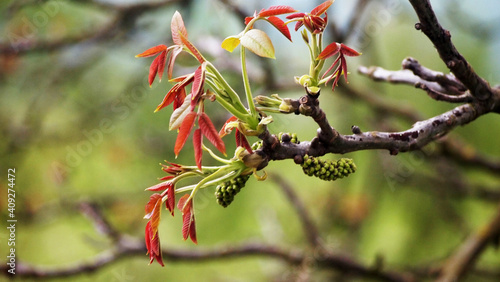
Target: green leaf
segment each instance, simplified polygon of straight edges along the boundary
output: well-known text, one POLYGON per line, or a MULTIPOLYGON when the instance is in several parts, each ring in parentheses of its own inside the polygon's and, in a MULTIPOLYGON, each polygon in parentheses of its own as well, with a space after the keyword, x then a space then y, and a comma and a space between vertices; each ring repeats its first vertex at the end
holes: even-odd
POLYGON ((233 52, 236 47, 240 44, 240 37, 239 35, 237 36, 230 36, 228 37, 222 42, 221 47, 226 50, 230 52, 233 52))
POLYGON ((275 53, 273 45, 270 39, 266 33, 260 30, 256 29, 252 29, 245 33, 240 39, 241 45, 258 55, 262 57, 275 58, 275 53))

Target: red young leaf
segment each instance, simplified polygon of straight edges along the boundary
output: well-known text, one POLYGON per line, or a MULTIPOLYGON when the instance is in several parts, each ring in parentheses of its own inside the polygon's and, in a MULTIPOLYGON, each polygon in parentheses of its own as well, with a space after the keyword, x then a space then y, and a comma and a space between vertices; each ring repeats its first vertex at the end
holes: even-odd
POLYGON ((177 208, 182 212, 184 213, 185 210, 189 210, 190 206, 191 205, 186 205, 186 202, 190 195, 188 194, 186 194, 180 198, 177 204, 177 208))
POLYGON ((185 240, 189 237, 191 224, 191 212, 190 210, 183 214, 183 222, 182 231, 183 239, 185 240))
MULTIPOLYGON (((169 176, 165 176, 158 179, 162 181, 170 180, 176 177, 172 175, 167 175, 169 176)), ((157 191, 155 190, 151 190, 147 189, 147 190, 152 191, 157 191)))
POLYGON ((341 65, 342 72, 344 75, 345 82, 348 83, 347 76, 348 75, 347 66, 346 62, 345 57, 342 56, 340 61, 341 65))
POLYGON ((176 141, 175 145, 174 150, 175 155, 178 156, 179 153, 183 147, 190 133, 195 121, 195 119, 197 115, 195 112, 189 112, 184 119, 180 127, 178 135, 176 141))
POLYGON ((291 41, 292 41, 291 37, 290 32, 287 25, 284 22, 284 21, 279 18, 274 16, 270 16, 267 20, 274 26, 286 37, 291 41))
MULTIPOLYGON (((322 79, 332 70, 339 61, 341 57, 340 55, 334 62, 325 72, 322 77, 322 79)), ((335 74, 335 71, 334 72, 335 74)))
MULTIPOLYGON (((194 149, 195 159, 197 166, 201 171, 202 168, 202 152, 203 154, 202 147, 202 141, 203 137, 201 129, 197 129, 194 131, 193 138, 193 143, 194 149)), ((200 128, 201 126, 201 119, 199 119, 200 128)))
POLYGON ((194 74, 194 80, 192 85, 191 94, 192 94, 191 109, 193 109, 197 105, 198 101, 203 93, 203 88, 205 80, 205 65, 204 63, 198 67, 194 74))
POLYGON ((335 0, 329 0, 319 5, 313 9, 310 13, 310 14, 318 16, 322 14, 332 5, 335 0))
POLYGON ((193 243, 197 244, 196 232, 195 221, 194 214, 191 215, 192 218, 189 230, 189 235, 193 243))
POLYGON ((225 145, 214 126, 212 122, 208 116, 205 112, 202 112, 198 120, 200 129, 204 136, 206 136, 209 141, 222 153, 225 155, 226 153, 225 145))
MULTIPOLYGON (((149 220, 145 228, 145 242, 147 249, 147 253, 150 254, 151 254, 151 240, 152 236, 151 231, 151 223, 149 220)), ((151 261, 150 264, 152 261, 151 259, 151 261)))
MULTIPOLYGON (((145 208, 145 212, 146 212, 145 218, 150 219, 152 215, 157 202, 158 202, 158 200, 162 198, 160 194, 155 193, 150 196, 150 200, 148 202, 145 208)), ((164 183, 159 183, 162 184, 164 183)), ((156 184, 155 186, 157 186, 156 184)))
POLYGON ((152 213, 151 217, 149 221, 151 222, 151 227, 153 234, 157 233, 157 232, 161 217, 161 210, 162 200, 161 196, 158 200, 157 198, 153 211, 150 213, 152 213))
POLYGON ((294 29, 296 30, 294 31, 298 31, 298 29, 305 23, 302 21, 298 21, 296 24, 294 29))
POLYGON ((142 53, 135 56, 136 57, 148 57, 153 56, 163 51, 165 51, 167 50, 167 46, 162 44, 148 49, 142 53))
POLYGON ((236 129, 235 134, 235 138, 236 146, 239 147, 241 146, 241 136, 242 136, 238 129, 236 129))
POLYGON ((227 120, 219 132, 219 135, 221 138, 225 136, 231 132, 232 130, 232 128, 226 128, 227 124, 231 122, 233 122, 237 120, 237 117, 233 116, 227 120))
POLYGON ((253 152, 253 151, 245 136, 237 129, 236 130, 235 134, 236 138, 236 145, 242 147, 244 147, 251 155, 253 152))
POLYGON ((341 44, 339 44, 335 42, 334 42, 325 47, 324 50, 318 55, 317 59, 320 60, 328 58, 335 55, 339 52, 341 48, 341 44))
POLYGON ((358 56, 362 54, 353 49, 347 46, 342 43, 340 45, 341 53, 347 56, 358 56))
POLYGON ((174 106, 174 110, 178 108, 183 103, 184 99, 186 96, 184 87, 193 81, 194 75, 194 74, 184 76, 180 77, 173 80, 171 81, 176 81, 181 80, 181 82, 179 82, 172 87, 166 95, 163 100, 157 107, 154 112, 156 112, 171 104, 172 102, 176 101, 178 102, 177 107, 175 104, 174 106))
POLYGON ((199 62, 201 64, 205 62, 205 60, 201 54, 192 43, 188 40, 186 36, 185 36, 181 33, 179 33, 180 38, 182 42, 191 52, 197 59, 199 62))
POLYGON ((250 21, 254 19, 254 17, 246 17, 245 20, 245 25, 247 25, 251 22, 250 21))
POLYGON ((159 81, 161 82, 162 77, 164 72, 166 59, 167 55, 167 53, 168 52, 164 51, 158 56, 160 58, 158 62, 158 73, 159 81))
POLYGON ((251 154, 253 153, 253 151, 246 137, 242 134, 241 135, 241 142, 243 147, 251 154))
POLYGON ((174 111, 182 105, 186 97, 186 92, 184 87, 182 88, 180 88, 179 93, 176 95, 175 96, 173 107, 174 111))
MULTIPOLYGON (((168 181, 151 186, 145 190, 157 192, 158 191, 163 191, 167 189, 171 183, 168 181)), ((173 179, 173 176, 172 177, 173 179)))
POLYGON ((164 266, 163 260, 162 259, 162 255, 161 248, 159 240, 158 232, 154 233, 153 232, 151 226, 151 222, 149 221, 146 226, 145 233, 145 240, 150 259, 150 264, 152 263, 155 258, 159 264, 163 266, 164 266))
POLYGON ((177 205, 178 209, 182 211, 183 215, 183 222, 182 233, 185 241, 188 237, 190 233, 191 222, 192 216, 192 201, 191 199, 188 203, 187 200, 188 200, 190 195, 186 194, 180 198, 177 205))
POLYGON ((149 73, 148 81, 150 86, 151 86, 156 76, 158 69, 159 62, 160 58, 160 56, 157 56, 153 61, 150 66, 149 73))
POLYGON ((280 15, 284 14, 297 12, 298 11, 289 6, 284 5, 281 5, 277 6, 272 6, 267 9, 263 9, 259 12, 258 16, 260 17, 264 17, 280 15))
POLYGON ((177 11, 176 11, 173 16, 171 22, 171 28, 172 38, 173 42, 177 45, 182 45, 182 41, 179 35, 180 34, 187 38, 188 34, 183 21, 181 14, 177 11))
POLYGON ((170 212, 172 216, 174 216, 175 202, 175 189, 173 184, 172 186, 168 188, 167 193, 166 207, 170 212))
POLYGON ((177 97, 178 91, 184 90, 184 87, 180 88, 180 89, 174 86, 169 91, 164 97, 164 98, 160 104, 157 107, 154 112, 156 112, 171 104, 175 99, 177 97))
POLYGON ((286 19, 298 19, 303 18, 306 14, 302 12, 298 12, 300 13, 296 13, 286 16, 286 19))

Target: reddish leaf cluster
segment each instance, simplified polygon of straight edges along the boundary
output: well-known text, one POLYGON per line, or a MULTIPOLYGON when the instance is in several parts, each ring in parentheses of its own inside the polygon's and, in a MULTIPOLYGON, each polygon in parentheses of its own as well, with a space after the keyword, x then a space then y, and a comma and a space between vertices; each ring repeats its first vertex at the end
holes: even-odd
POLYGON ((298 11, 293 8, 285 5, 281 5, 277 6, 272 6, 267 9, 262 9, 258 14, 256 13, 251 17, 245 17, 245 25, 248 25, 253 19, 257 17, 264 18, 270 23, 287 38, 291 41, 291 36, 288 28, 284 21, 277 17, 276 16, 295 12, 298 11))
MULTIPOLYGON (((151 195, 149 200, 145 208, 145 218, 149 220, 146 226, 145 233, 145 241, 150 260, 150 264, 155 260, 164 267, 160 243, 158 228, 161 216, 161 207, 164 200, 165 202, 165 206, 172 216, 174 216, 175 202, 175 183, 173 179, 183 169, 180 165, 169 163, 171 166, 164 165, 163 170, 172 175, 168 176, 169 180, 147 188, 147 190, 156 192, 163 191, 161 194, 156 193, 151 195)), ((179 198, 178 206, 181 210, 183 214, 183 220, 186 221, 189 219, 185 216, 186 211, 190 211, 189 220, 189 226, 192 230, 190 234, 193 241, 196 243, 196 237, 194 223, 194 214, 192 207, 192 201, 190 201, 188 207, 191 207, 191 209, 184 210, 180 208, 185 206, 186 202, 186 195, 180 199, 179 198)), ((186 237, 183 230, 184 239, 188 238, 186 237)), ((185 226, 187 223, 183 222, 185 226)))
POLYGON ((199 169, 201 169, 202 151, 202 146, 203 136, 205 136, 221 153, 226 154, 225 145, 207 114, 204 112, 189 112, 184 119, 179 129, 179 131, 174 148, 174 152, 177 156, 183 147, 195 123, 196 117, 198 117, 198 124, 199 128, 195 130, 193 138, 193 142, 195 154, 195 160, 197 165, 199 169))
POLYGON ((328 20, 327 14, 326 14, 326 10, 332 5, 335 0, 329 0, 314 8, 310 13, 295 13, 290 15, 285 18, 297 21, 295 28, 296 32, 301 26, 305 25, 308 30, 314 34, 322 33, 326 27, 328 20), (321 19, 321 14, 325 14, 325 16, 321 19))
POLYGON ((177 120, 170 129, 179 129, 178 137, 175 144, 174 151, 177 156, 183 147, 194 126, 197 117, 200 128, 195 130, 193 142, 195 150, 195 159, 198 166, 201 170, 202 148, 203 135, 220 151, 225 155, 225 145, 222 140, 218 135, 216 130, 210 119, 203 111, 203 107, 196 113, 195 108, 203 103, 204 88, 206 77, 206 62, 201 54, 188 39, 188 35, 182 17, 177 11, 172 18, 171 27, 172 39, 175 45, 169 48, 165 45, 160 45, 151 48, 136 56, 137 57, 147 57, 158 55, 152 62, 149 73, 149 84, 152 84, 157 75, 161 80, 166 65, 168 68, 168 78, 172 79, 173 66, 176 58, 185 48, 199 61, 200 65, 194 72, 171 80, 176 83, 168 92, 162 101, 157 107, 155 113, 173 103, 174 112, 171 117, 177 120), (190 97, 189 106, 181 108, 186 101, 186 97, 190 97), (186 95, 186 87, 191 84, 191 91, 189 95, 186 95))
POLYGON ((317 59, 320 60, 326 59, 335 55, 339 53, 339 55, 334 62, 323 75, 322 79, 338 64, 337 68, 335 70, 328 78, 325 84, 329 82, 330 80, 334 78, 334 83, 333 81, 332 89, 334 90, 337 85, 341 75, 344 74, 344 78, 347 84, 348 83, 347 79, 347 75, 348 71, 345 56, 358 56, 362 54, 353 49, 341 43, 341 44, 335 42, 330 44, 319 54, 317 59))

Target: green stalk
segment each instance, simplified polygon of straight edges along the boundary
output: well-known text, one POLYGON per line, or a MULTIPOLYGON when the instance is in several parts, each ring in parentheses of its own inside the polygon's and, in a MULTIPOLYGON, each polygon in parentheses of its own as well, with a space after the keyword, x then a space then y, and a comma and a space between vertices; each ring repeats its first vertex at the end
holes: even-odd
POLYGON ((220 89, 216 87, 216 86, 213 81, 207 80, 206 81, 206 82, 214 91, 218 95, 215 95, 217 102, 223 106, 226 110, 239 119, 245 122, 249 119, 249 116, 247 111, 246 108, 243 108, 243 111, 236 109, 232 104, 227 101, 222 97, 223 95, 219 93, 220 89))
MULTIPOLYGON (((242 103, 239 96, 232 88, 227 82, 216 68, 209 62, 207 62, 207 70, 210 70, 211 72, 216 78, 219 84, 220 84, 230 97, 234 104, 235 108, 237 108, 246 112, 247 110, 242 103)), ((217 87, 213 90, 218 89, 217 87)))
POLYGON ((248 121, 247 122, 251 127, 255 129, 257 125, 258 115, 254 104, 248 76, 246 65, 246 62, 245 47, 241 46, 241 57, 240 55, 241 60, 241 64, 243 80, 245 92, 249 109, 253 119, 254 120, 248 121))
MULTIPOLYGON (((231 180, 237 177, 241 172, 241 170, 237 170, 239 171, 232 171, 228 173, 223 176, 216 179, 214 179, 205 183, 199 188, 201 189, 212 186, 221 182, 223 182, 231 180)), ((180 193, 193 190, 198 184, 193 184, 195 185, 191 185, 180 188, 175 191, 176 193, 180 193)))

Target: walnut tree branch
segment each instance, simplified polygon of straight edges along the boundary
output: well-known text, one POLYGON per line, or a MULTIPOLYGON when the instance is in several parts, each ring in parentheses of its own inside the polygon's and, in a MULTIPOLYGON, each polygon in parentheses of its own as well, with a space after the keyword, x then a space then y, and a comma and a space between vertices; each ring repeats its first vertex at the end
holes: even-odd
MULTIPOLYGON (((314 119, 321 124, 321 129, 316 137, 310 142, 306 141, 296 144, 289 142, 283 142, 273 150, 266 150, 267 158, 269 160, 293 159, 297 156, 303 156, 306 154, 313 156, 320 156, 330 153, 341 154, 361 150, 384 149, 389 150, 391 154, 419 149, 431 142, 445 135, 450 131, 458 126, 464 125, 491 111, 490 105, 483 103, 471 103, 458 106, 455 108, 442 114, 426 120, 417 122, 410 129, 399 132, 379 132, 375 131, 367 132, 362 132, 358 129, 351 135, 343 135, 332 129, 335 134, 333 139, 329 139, 321 138, 321 134, 327 122, 326 117, 314 119)), ((312 105, 311 112, 317 113, 313 116, 321 117, 322 109, 312 109, 319 106, 312 105)))
POLYGON ((480 100, 485 100, 489 99, 494 95, 498 95, 498 93, 494 94, 487 81, 486 81, 476 74, 472 67, 462 55, 458 51, 451 40, 451 35, 449 31, 444 29, 439 23, 429 0, 409 0, 415 11, 418 17, 420 22, 415 25, 416 29, 421 30, 430 40, 436 48, 442 60, 454 75, 469 89, 473 96, 480 100))

